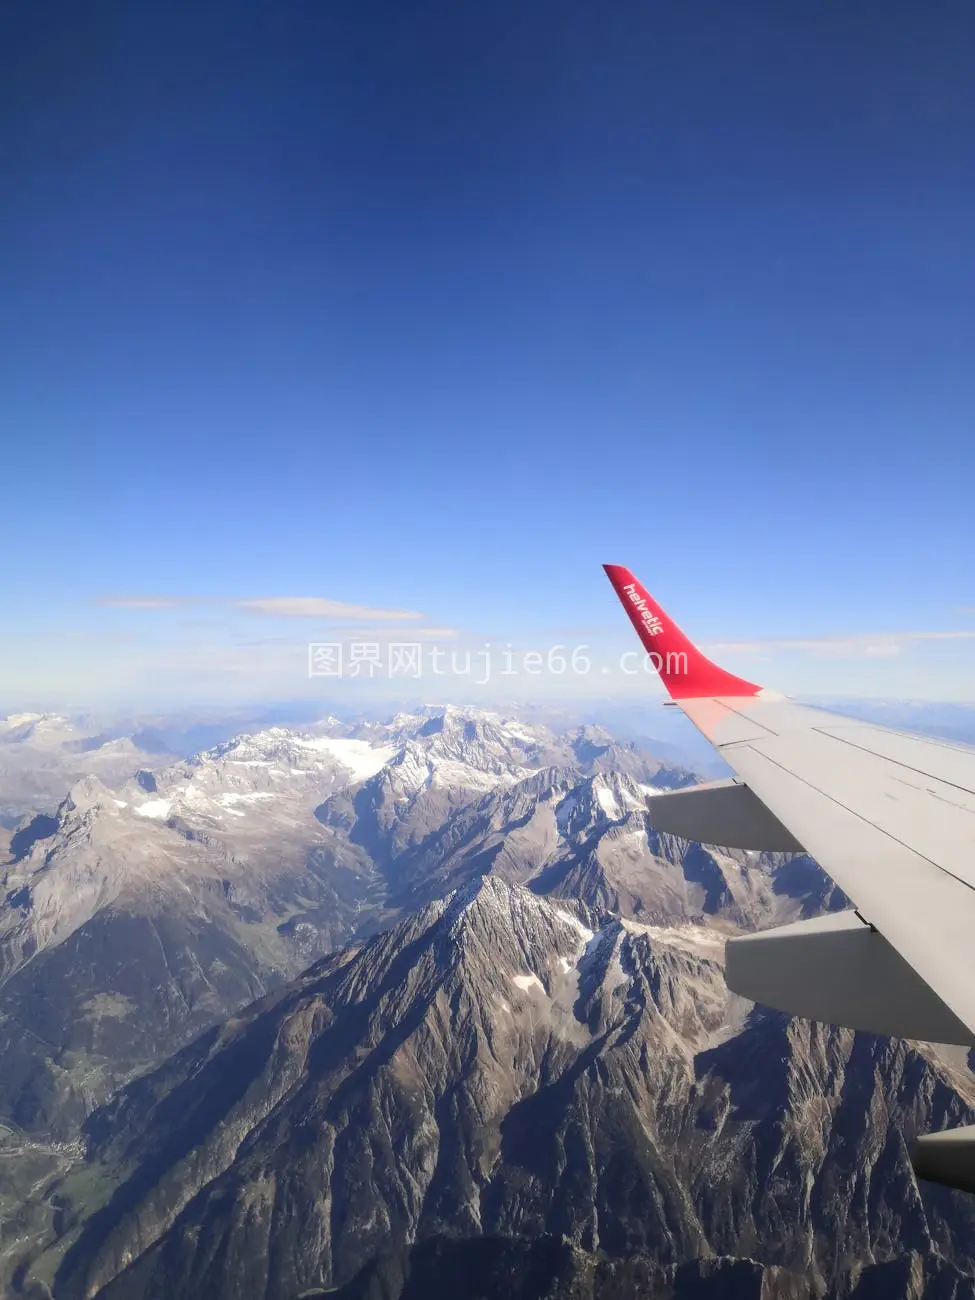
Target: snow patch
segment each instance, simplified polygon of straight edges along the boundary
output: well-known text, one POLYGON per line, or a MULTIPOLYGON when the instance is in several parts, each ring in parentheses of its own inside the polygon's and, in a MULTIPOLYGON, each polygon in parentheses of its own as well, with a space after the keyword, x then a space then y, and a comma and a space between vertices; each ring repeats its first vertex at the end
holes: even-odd
POLYGON ((374 746, 361 739, 321 737, 317 738, 300 738, 295 742, 302 748, 327 753, 351 772, 355 781, 367 780, 381 770, 397 752, 395 746, 374 746))
POLYGON ((544 986, 538 977, 534 974, 528 974, 524 975, 515 975, 511 977, 512 982, 521 990, 527 992, 537 988, 543 995, 547 996, 544 986))
POLYGON ((269 792, 249 792, 243 793, 229 792, 221 795, 219 801, 225 808, 241 802, 247 803, 276 798, 274 794, 269 792))
POLYGON ((152 819, 163 820, 169 816, 171 801, 167 799, 150 799, 133 809, 138 815, 152 819))
POLYGON ((554 914, 575 929, 584 939, 588 944, 594 937, 594 932, 587 927, 572 914, 560 908, 554 908, 554 914))
POLYGON ((517 739, 534 745, 538 743, 538 736, 519 725, 511 722, 503 722, 502 727, 507 734, 517 739))
POLYGON ((620 922, 627 931, 636 934, 645 934, 653 941, 679 948, 699 956, 704 956, 714 960, 722 961, 727 936, 710 928, 698 925, 658 926, 645 925, 626 918, 620 918, 620 922))
POLYGON ((181 793, 181 800, 189 805, 208 804, 210 801, 210 796, 201 787, 198 783, 191 780, 181 793))
POLYGON ((4 726, 14 727, 41 720, 44 715, 39 713, 27 712, 23 712, 7 715, 3 720, 4 726))
POLYGON ((433 758, 432 782, 438 786, 457 787, 475 790, 491 791, 497 788, 512 785, 530 773, 520 768, 494 773, 480 770, 458 760, 433 758))
POLYGON ((612 791, 601 782, 596 782, 595 787, 596 799, 601 809, 612 819, 618 819, 620 815, 620 810, 612 791))

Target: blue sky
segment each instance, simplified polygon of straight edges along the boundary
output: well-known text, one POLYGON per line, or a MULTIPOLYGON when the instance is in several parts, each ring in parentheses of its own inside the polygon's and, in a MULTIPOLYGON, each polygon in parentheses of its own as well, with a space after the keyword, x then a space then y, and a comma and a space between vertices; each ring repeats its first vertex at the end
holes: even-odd
MULTIPOLYGON (((575 3, 322 3, 26 4, 0 18, 0 144, 5 182, 0 224, 0 432, 3 475, 0 706, 109 700, 289 697, 309 692, 306 643, 416 635, 448 646, 590 644, 612 665, 631 637, 599 567, 604 560, 629 564, 689 631, 736 669, 794 692, 975 698, 972 488, 975 454, 974 82, 975 18, 964 3, 575 3)), ((570 684, 573 691, 638 689, 615 673, 570 684)), ((523 694, 564 688, 543 674, 523 694)))

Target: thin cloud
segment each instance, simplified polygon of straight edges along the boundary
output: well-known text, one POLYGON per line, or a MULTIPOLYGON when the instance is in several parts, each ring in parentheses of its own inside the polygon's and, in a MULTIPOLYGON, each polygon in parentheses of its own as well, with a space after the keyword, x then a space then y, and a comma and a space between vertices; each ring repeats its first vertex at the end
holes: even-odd
POLYGON ((191 603, 189 598, 154 596, 109 596, 96 599, 96 603, 103 606, 133 609, 153 609, 157 610, 178 608, 191 603))
POLYGON ((240 599, 230 603, 253 614, 270 617, 352 619, 383 621, 410 621, 423 619, 423 615, 417 611, 378 608, 348 604, 319 597, 304 597, 295 596, 240 599))
POLYGON ((104 606, 128 609, 167 610, 202 604, 231 606, 257 616, 267 617, 348 620, 394 623, 420 621, 425 615, 413 610, 390 609, 352 604, 313 596, 226 598, 127 595, 99 597, 95 603, 104 606))
MULTIPOLYGON (((322 629, 318 633, 323 639, 312 644, 339 644, 346 646, 361 644, 392 644, 407 645, 423 642, 456 639, 460 634, 459 629, 446 627, 427 627, 393 628, 386 626, 358 627, 344 625, 322 629)), ((254 637, 239 637, 239 644, 254 647, 273 645, 299 645, 293 636, 254 637)))
POLYGON ((915 643, 967 640, 975 639, 975 628, 939 631, 908 631, 888 633, 871 633, 803 638, 782 638, 707 644, 703 647, 711 654, 765 655, 776 650, 807 652, 820 657, 856 657, 875 658, 896 656, 915 643))
POLYGON ((372 627, 354 627, 343 625, 327 629, 330 634, 349 642, 356 640, 368 641, 400 638, 408 642, 424 640, 453 639, 461 635, 460 629, 449 627, 412 626, 408 628, 372 627))

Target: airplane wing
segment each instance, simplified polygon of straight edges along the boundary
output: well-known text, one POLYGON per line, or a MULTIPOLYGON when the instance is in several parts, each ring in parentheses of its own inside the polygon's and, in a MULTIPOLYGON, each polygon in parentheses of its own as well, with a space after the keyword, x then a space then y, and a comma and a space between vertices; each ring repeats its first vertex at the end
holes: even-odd
MULTIPOLYGON (((726 979, 733 991, 783 1011, 887 1035, 972 1046, 975 1039, 975 749, 922 738, 800 705, 721 669, 699 651, 626 568, 606 564, 605 571, 673 701, 721 754, 736 778, 655 797, 650 814, 656 827, 709 843, 753 849, 804 848, 855 904, 852 910, 730 940, 726 952, 726 979)), ((921 1138, 912 1155, 918 1175, 975 1192, 975 1127, 971 1127, 921 1138)))

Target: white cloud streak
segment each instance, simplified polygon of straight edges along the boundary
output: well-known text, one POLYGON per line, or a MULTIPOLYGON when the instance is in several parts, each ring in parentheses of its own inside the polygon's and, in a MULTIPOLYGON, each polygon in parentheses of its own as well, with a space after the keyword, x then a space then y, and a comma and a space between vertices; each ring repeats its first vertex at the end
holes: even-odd
POLYGON ((778 650, 804 652, 819 657, 879 658, 896 656, 918 643, 931 642, 962 641, 975 639, 975 629, 907 631, 885 633, 869 633, 803 638, 785 638, 703 644, 702 648, 709 654, 767 655, 778 650))
POLYGON ((96 603, 103 606, 132 609, 144 609, 159 610, 180 608, 192 602, 186 598, 155 596, 109 596, 97 598, 96 603))
POLYGON ((252 598, 236 600, 229 602, 252 614, 273 617, 302 618, 353 619, 396 622, 421 620, 424 616, 417 611, 378 608, 349 604, 318 597, 294 597, 252 598))
POLYGON ((201 604, 232 606, 254 615, 264 617, 341 620, 362 620, 372 622, 411 622, 423 620, 424 615, 416 611, 357 605, 315 596, 294 596, 233 598, 180 597, 132 595, 128 596, 110 596, 98 598, 96 603, 105 606, 127 609, 166 610, 201 604))

